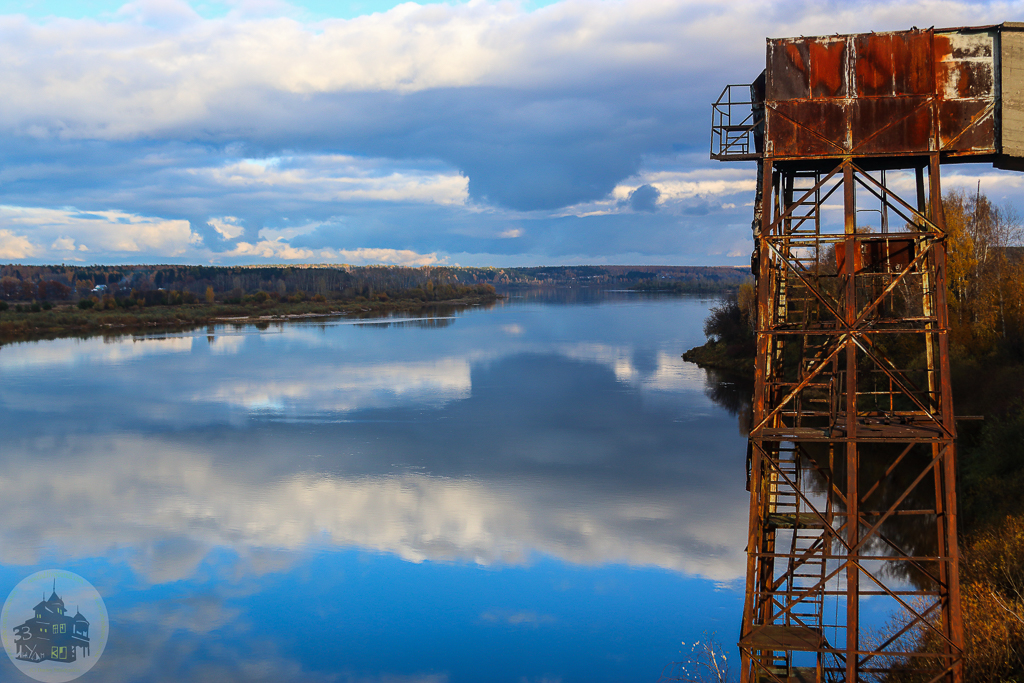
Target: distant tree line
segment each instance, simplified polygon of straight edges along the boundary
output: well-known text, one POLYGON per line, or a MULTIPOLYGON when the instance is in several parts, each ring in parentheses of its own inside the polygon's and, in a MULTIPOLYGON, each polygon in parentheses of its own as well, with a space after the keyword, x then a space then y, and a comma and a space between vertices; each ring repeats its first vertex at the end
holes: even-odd
POLYGON ((302 300, 317 297, 327 300, 418 298, 428 300, 457 298, 475 290, 465 289, 481 285, 532 286, 584 285, 602 287, 625 286, 662 291, 721 291, 735 288, 750 278, 743 269, 728 267, 623 266, 561 266, 524 268, 408 267, 386 266, 234 266, 226 267, 190 265, 86 266, 32 266, 13 264, 0 266, 0 302, 94 302, 83 306, 175 305, 200 301, 245 302, 268 296, 278 300, 302 300))
POLYGON ((317 301, 384 301, 395 300, 446 301, 470 296, 493 295, 495 289, 487 281, 466 283, 447 269, 368 267, 219 267, 197 266, 40 266, 0 265, 0 310, 39 310, 51 308, 55 302, 77 303, 80 308, 96 310, 205 303, 248 303, 317 301))

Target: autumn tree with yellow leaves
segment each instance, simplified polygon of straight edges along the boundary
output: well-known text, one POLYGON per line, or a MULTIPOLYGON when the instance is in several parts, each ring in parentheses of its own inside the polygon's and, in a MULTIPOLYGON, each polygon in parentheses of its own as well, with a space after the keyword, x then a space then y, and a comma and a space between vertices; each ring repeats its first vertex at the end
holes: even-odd
POLYGON ((947 283, 953 340, 969 353, 976 355, 999 350, 1010 351, 1019 356, 1024 354, 1024 234, 1019 217, 1012 207, 994 205, 980 190, 970 194, 959 189, 947 192, 942 198, 947 232, 947 283))
POLYGON ((952 339, 957 357, 954 363, 954 385, 959 409, 986 415, 983 422, 961 423, 958 444, 960 505, 964 524, 961 586, 965 644, 965 682, 1024 681, 1024 503, 1020 500, 1024 482, 1024 361, 1024 231, 1017 213, 1009 206, 997 206, 977 188, 973 193, 954 189, 942 197, 947 233, 947 284, 952 339))

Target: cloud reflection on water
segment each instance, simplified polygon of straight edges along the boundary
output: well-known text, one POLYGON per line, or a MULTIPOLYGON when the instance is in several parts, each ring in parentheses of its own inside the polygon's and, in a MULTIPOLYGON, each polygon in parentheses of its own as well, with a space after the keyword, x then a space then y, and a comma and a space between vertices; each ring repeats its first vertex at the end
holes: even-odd
MULTIPOLYGON (((657 567, 726 582, 742 575, 746 501, 741 472, 743 452, 732 418, 713 407, 704 395, 704 373, 662 347, 644 347, 628 332, 595 326, 573 341, 538 337, 536 321, 499 318, 486 329, 468 324, 431 333, 396 327, 353 338, 351 328, 288 327, 280 334, 185 336, 106 343, 98 339, 8 346, 0 354, 0 367, 18 380, 0 393, 7 419, 20 425, 4 446, 0 487, 0 542, 7 562, 30 564, 55 547, 70 557, 99 557, 125 547, 139 574, 156 583, 188 578, 214 549, 227 546, 242 554, 266 549, 357 548, 393 554, 409 561, 454 561, 486 565, 527 563, 538 554, 589 567, 609 563, 657 567), (60 393, 62 377, 69 377, 81 391, 60 393), (54 470, 74 472, 55 480, 54 470)), ((580 313, 563 306, 561 318, 580 313)))
MULTIPOLYGON (((742 526, 743 508, 723 506, 724 487, 656 491, 642 490, 609 496, 603 476, 587 477, 585 465, 553 477, 454 478, 417 473, 339 476, 308 469, 283 475, 266 462, 251 462, 241 469, 202 449, 201 443, 176 443, 154 438, 89 436, 65 440, 56 454, 52 443, 9 443, 5 449, 8 474, 0 482, 0 547, 7 563, 33 564, 55 547, 70 558, 97 557, 130 547, 130 563, 152 583, 187 579, 209 552, 218 547, 299 551, 327 547, 353 547, 395 554, 409 561, 455 561, 485 564, 521 564, 537 553, 584 565, 612 563, 656 566, 720 580, 736 579, 742 568, 742 542, 729 529, 742 526), (53 470, 73 460, 76 476, 54 479, 53 470), (44 500, 48 515, 38 515, 37 507, 44 500)), ((310 459, 299 457, 292 465, 306 466, 310 459)))

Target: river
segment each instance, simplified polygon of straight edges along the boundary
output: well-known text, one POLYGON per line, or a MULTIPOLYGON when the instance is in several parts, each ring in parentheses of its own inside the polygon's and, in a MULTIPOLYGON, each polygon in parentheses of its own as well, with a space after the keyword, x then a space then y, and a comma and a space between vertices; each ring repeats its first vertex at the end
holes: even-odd
MULTIPOLYGON (((740 620, 748 497, 744 489, 745 442, 735 413, 744 393, 679 358, 682 351, 703 342, 702 323, 712 300, 620 292, 514 293, 494 305, 404 319, 295 322, 263 328, 223 325, 186 333, 17 343, 0 347, 0 598, 34 572, 56 568, 74 572, 96 586, 109 615, 108 645, 82 681, 337 681, 367 683, 520 683, 653 681, 704 633, 716 633, 732 659, 740 620)), ((14 665, 5 659, 1 679, 14 677, 14 665)))

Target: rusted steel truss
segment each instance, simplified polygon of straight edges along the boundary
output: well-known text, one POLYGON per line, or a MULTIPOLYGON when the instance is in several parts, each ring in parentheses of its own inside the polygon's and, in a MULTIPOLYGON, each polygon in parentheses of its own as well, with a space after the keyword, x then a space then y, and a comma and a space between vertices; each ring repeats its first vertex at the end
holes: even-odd
POLYGON ((713 106, 711 158, 758 162, 753 224, 757 309, 756 383, 748 454, 750 505, 746 594, 740 644, 743 682, 961 681, 962 642, 956 533, 955 428, 949 375, 945 234, 939 171, 941 163, 990 161, 1003 167, 1024 169, 1024 67, 1024 24, 768 39, 764 72, 749 86, 728 86, 713 106))
POLYGON ((759 175, 760 224, 755 224, 755 266, 758 307, 756 376, 749 458, 750 506, 746 595, 740 641, 743 681, 872 681, 899 672, 916 681, 960 681, 962 641, 957 564, 954 425, 949 379, 945 276, 945 236, 939 182, 940 151, 903 159, 903 186, 917 186, 916 198, 908 201, 889 188, 884 171, 869 171, 852 155, 809 166, 764 156, 759 175))

